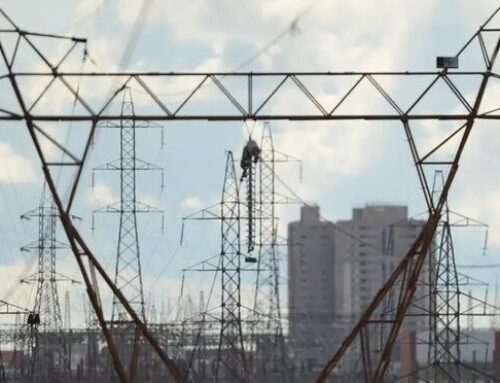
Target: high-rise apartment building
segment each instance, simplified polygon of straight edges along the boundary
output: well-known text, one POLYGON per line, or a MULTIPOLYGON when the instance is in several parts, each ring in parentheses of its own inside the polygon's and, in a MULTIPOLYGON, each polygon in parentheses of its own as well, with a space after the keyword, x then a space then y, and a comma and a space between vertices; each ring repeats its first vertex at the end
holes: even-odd
POLYGON ((335 294, 336 277, 335 238, 336 234, 334 225, 330 222, 320 220, 319 206, 302 206, 300 221, 288 224, 288 277, 289 337, 294 353, 293 358, 299 368, 313 370, 324 353, 332 347, 332 337, 326 334, 334 334, 333 327, 335 323, 336 308, 338 303, 335 294))
POLYGON ((346 331, 366 308, 375 294, 383 285, 417 237, 422 227, 420 222, 409 220, 407 206, 381 205, 370 205, 365 207, 353 209, 352 218, 334 223, 321 220, 318 206, 302 206, 300 221, 290 223, 288 228, 289 242, 288 252, 289 314, 289 336, 296 352, 303 354, 294 356, 298 364, 314 368, 311 364, 321 365, 325 357, 324 350, 330 353, 346 331))
POLYGON ((351 317, 355 320, 364 312, 375 294, 383 285, 405 255, 419 234, 422 228, 422 222, 408 219, 407 206, 383 205, 371 205, 361 208, 354 208, 351 220, 339 220, 336 224, 339 229, 334 252, 336 256, 338 273, 336 274, 338 291, 342 298, 338 307, 342 315, 351 317), (352 235, 340 234, 341 230, 352 235))

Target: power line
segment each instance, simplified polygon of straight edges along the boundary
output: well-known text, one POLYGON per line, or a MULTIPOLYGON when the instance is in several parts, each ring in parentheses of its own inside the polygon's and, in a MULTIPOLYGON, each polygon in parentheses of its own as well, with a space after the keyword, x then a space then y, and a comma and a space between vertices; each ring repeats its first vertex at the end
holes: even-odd
POLYGON ((232 72, 237 71, 247 66, 269 51, 272 47, 279 43, 283 38, 289 34, 292 35, 299 31, 298 26, 298 21, 308 14, 320 0, 314 0, 295 16, 284 29, 260 48, 252 55, 245 60, 240 64, 233 69, 232 72))
POLYGON ((500 263, 496 263, 498 264, 485 264, 481 265, 477 264, 469 264, 457 265, 458 268, 480 269, 481 269, 500 268, 500 263))
POLYGON ((129 65, 144 27, 146 23, 148 15, 154 0, 143 0, 142 4, 129 36, 127 43, 122 55, 119 66, 120 71, 125 69, 129 65))
MULTIPOLYGON (((378 252, 383 253, 383 250, 365 241, 358 237, 354 234, 340 227, 330 220, 326 218, 320 214, 320 218, 329 223, 333 226, 335 230, 367 247, 368 247, 378 252)), ((302 198, 281 178, 276 174, 275 175, 276 179, 286 188, 288 192, 292 194, 294 198, 298 200, 304 205, 308 207, 312 207, 302 198)), ((265 165, 268 166, 270 165, 265 165)))

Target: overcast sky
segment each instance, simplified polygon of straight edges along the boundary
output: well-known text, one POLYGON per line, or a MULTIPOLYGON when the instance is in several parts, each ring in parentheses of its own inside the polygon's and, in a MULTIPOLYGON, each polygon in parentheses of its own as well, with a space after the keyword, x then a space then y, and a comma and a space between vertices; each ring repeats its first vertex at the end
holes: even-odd
MULTIPOLYGON (((153 0, 134 52, 124 69, 151 71, 292 71, 433 70, 436 55, 454 55, 498 4, 492 0, 477 2, 462 0, 366 0, 360 1, 334 0, 297 1, 293 0, 196 0, 183 2, 153 0)), ((156 175, 140 175, 139 199, 166 211, 166 231, 162 235, 157 217, 141 218, 140 225, 145 294, 154 297, 158 308, 168 295, 174 303, 179 298, 181 269, 219 252, 217 225, 208 223, 188 223, 183 246, 179 246, 181 217, 220 200, 226 150, 233 150, 237 159, 249 132, 243 123, 173 123, 164 124, 165 148, 160 148, 158 131, 139 132, 138 157, 165 167, 166 190, 161 192, 156 175)), ((352 208, 369 203, 390 203, 407 204, 411 215, 425 211, 425 206, 402 128, 398 125, 381 123, 318 123, 276 122, 272 124, 276 149, 303 160, 304 176, 300 183, 296 164, 286 164, 279 168, 280 175, 305 201, 319 204, 324 217, 333 220, 349 218, 352 208)), ((36 270, 36 255, 19 253, 19 247, 36 238, 36 222, 20 222, 19 215, 37 205, 42 185, 40 169, 23 126, 3 124, 5 129, 0 130, 0 210, 4 218, 0 224, 0 275, 5 290, 0 297, 24 304, 32 299, 33 289, 18 284, 18 279, 36 270)), ((23 29, 88 37, 90 61, 84 70, 118 70, 140 7, 141 1, 111 0, 69 0, 23 1, 2 0, 2 7, 23 29)), ((500 141, 496 126, 491 124, 477 124, 464 155, 462 165, 450 198, 452 209, 490 224, 487 256, 481 256, 484 230, 457 231, 457 263, 497 263, 500 246, 500 186, 498 149, 500 141)), ((95 233, 91 231, 91 211, 118 199, 118 174, 96 174, 95 189, 91 188, 91 168, 119 157, 118 132, 110 130, 100 133, 83 179, 74 213, 84 218, 79 226, 100 259, 111 273, 114 265, 118 217, 97 217, 95 233)), ((186 288, 196 295, 200 285, 208 286, 212 278, 187 274, 186 288)), ((59 263, 62 273, 79 277, 73 257, 61 253, 59 263)), ((298 217, 298 205, 281 209, 280 229, 284 234, 287 222, 298 217)), ((61 285, 60 292, 71 289, 75 319, 81 317, 80 288, 61 285)), ((436 126, 421 123, 421 136, 424 144, 436 138, 436 126)), ((494 286, 496 274, 494 269, 474 274, 494 286)), ((64 96, 55 94, 53 102, 45 107, 56 111, 64 96)), ((253 132, 258 138, 261 128, 258 124, 253 132)), ((141 108, 141 95, 134 94, 141 108)))

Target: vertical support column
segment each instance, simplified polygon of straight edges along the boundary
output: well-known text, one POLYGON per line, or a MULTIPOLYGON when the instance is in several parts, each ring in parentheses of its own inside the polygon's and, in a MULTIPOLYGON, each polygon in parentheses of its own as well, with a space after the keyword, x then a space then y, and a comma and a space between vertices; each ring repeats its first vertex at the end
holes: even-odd
MULTIPOLYGON (((115 283, 128 299, 131 306, 141 319, 145 320, 145 310, 139 244, 137 228, 136 183, 136 153, 135 120, 123 117, 120 122, 120 218, 115 275, 115 283)), ((135 112, 131 93, 129 88, 124 90, 121 111, 122 116, 133 116, 135 112)), ((129 320, 126 312, 114 296, 113 305, 112 320, 125 321, 129 320)))
POLYGON ((260 146, 259 175, 259 186, 257 202, 259 214, 259 250, 257 264, 257 273, 254 302, 254 310, 256 318, 256 324, 252 326, 255 350, 255 363, 253 367, 254 379, 265 381, 277 378, 269 376, 270 370, 279 370, 282 377, 286 376, 285 355, 284 343, 281 319, 281 313, 279 291, 279 266, 277 256, 276 238, 275 185, 275 152, 270 125, 265 122, 262 134, 260 146))
POLYGON ((240 274, 241 258, 240 229, 241 225, 239 190, 232 152, 228 152, 227 157, 221 205, 221 283, 222 293, 221 302, 220 337, 215 372, 215 382, 248 382, 248 373, 243 340, 241 317, 241 278, 240 274))

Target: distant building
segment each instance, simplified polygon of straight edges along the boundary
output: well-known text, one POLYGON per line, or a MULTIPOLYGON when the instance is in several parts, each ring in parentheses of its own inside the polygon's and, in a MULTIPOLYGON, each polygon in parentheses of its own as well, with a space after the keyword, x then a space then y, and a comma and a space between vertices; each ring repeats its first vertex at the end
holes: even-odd
POLYGON ((382 286, 400 262, 416 239, 422 228, 422 222, 408 219, 408 210, 406 206, 386 205, 370 205, 363 208, 353 208, 352 219, 338 221, 336 224, 339 229, 335 249, 338 273, 336 274, 339 299, 339 314, 356 319, 362 314, 370 303, 375 294, 382 286), (341 234, 340 230, 347 233, 352 235, 341 234))
POLYGON ((373 297, 390 275, 417 237, 422 227, 419 222, 408 220, 407 206, 379 205, 354 208, 351 220, 341 220, 336 223, 320 220, 319 206, 302 206, 300 221, 290 223, 288 228, 289 338, 295 352, 294 359, 299 368, 317 370, 340 342, 345 332, 367 307, 373 297))
POLYGON ((294 353, 293 358, 298 368, 312 371, 317 369, 317 362, 332 346, 331 337, 335 320, 337 301, 335 294, 336 272, 337 263, 335 257, 335 226, 330 222, 320 221, 319 206, 302 206, 300 221, 288 224, 288 290, 289 320, 289 338, 293 346, 294 353))

